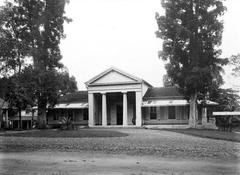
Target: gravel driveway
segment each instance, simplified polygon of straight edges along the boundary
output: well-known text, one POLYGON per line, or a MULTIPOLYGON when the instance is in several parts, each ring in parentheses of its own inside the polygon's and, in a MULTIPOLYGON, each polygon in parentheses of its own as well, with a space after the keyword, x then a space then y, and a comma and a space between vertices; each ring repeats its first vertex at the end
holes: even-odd
POLYGON ((112 130, 126 133, 129 135, 125 137, 87 138, 42 138, 20 137, 8 137, 0 136, 0 152, 29 152, 36 151, 40 152, 49 151, 78 152, 85 152, 115 154, 141 155, 143 156, 148 155, 166 158, 180 158, 203 159, 230 160, 236 160, 240 158, 240 143, 210 139, 196 137, 173 132, 161 130, 135 129, 103 129, 111 131, 112 130))

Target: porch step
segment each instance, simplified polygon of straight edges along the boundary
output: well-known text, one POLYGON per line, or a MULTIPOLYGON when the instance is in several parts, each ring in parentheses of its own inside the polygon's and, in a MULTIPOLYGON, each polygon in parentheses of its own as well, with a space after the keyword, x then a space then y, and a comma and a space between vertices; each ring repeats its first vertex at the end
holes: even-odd
POLYGON ((189 128, 189 125, 171 125, 167 124, 169 125, 144 125, 143 128, 152 129, 152 128, 163 129, 185 129, 189 128))
POLYGON ((121 125, 110 125, 104 126, 99 125, 95 126, 91 126, 90 128, 142 128, 134 125, 123 126, 121 125))

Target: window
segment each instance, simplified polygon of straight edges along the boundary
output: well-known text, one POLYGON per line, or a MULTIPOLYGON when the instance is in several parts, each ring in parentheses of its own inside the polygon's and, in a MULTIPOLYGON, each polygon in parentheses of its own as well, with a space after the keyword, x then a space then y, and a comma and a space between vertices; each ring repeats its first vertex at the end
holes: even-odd
POLYGON ((88 120, 88 109, 84 109, 83 112, 83 120, 88 120))
POLYGON ((157 119, 156 107, 150 107, 150 119, 157 119))
POLYGON ((168 109, 168 119, 176 119, 175 110, 175 106, 169 106, 168 109))

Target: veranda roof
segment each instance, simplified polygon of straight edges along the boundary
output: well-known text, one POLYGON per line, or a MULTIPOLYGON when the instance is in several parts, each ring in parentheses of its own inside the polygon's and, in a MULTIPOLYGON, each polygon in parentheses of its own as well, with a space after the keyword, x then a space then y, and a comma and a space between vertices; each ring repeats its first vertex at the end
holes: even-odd
POLYGON ((227 116, 225 115, 232 116, 236 115, 240 116, 240 111, 223 111, 221 112, 213 112, 213 116, 227 116))
MULTIPOLYGON (((183 99, 160 99, 156 100, 149 100, 143 101, 142 106, 143 107, 149 107, 153 106, 151 107, 158 106, 184 106, 189 105, 189 102, 187 100, 183 99)), ((206 105, 218 105, 218 103, 211 101, 207 100, 206 103, 206 105)), ((198 101, 198 104, 202 103, 200 102, 202 101, 198 101)))
POLYGON ((83 103, 63 103, 57 104, 52 108, 57 109, 79 109, 88 108, 88 103, 81 102, 83 103))
POLYGON ((143 101, 142 106, 145 107, 149 107, 153 106, 151 107, 158 106, 185 106, 189 104, 187 101, 188 100, 146 100, 148 101, 143 101))

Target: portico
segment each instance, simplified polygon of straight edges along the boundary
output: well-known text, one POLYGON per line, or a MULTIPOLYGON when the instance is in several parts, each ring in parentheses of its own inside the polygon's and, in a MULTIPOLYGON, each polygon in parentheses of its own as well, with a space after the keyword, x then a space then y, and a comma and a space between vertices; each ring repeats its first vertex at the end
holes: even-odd
POLYGON ((141 104, 142 106, 142 96, 151 85, 141 79, 135 77, 119 70, 115 68, 110 68, 87 82, 86 81, 86 85, 88 90, 89 112, 89 127, 98 126, 103 126, 114 125, 123 126, 123 127, 136 125, 137 126, 142 126, 141 104))

